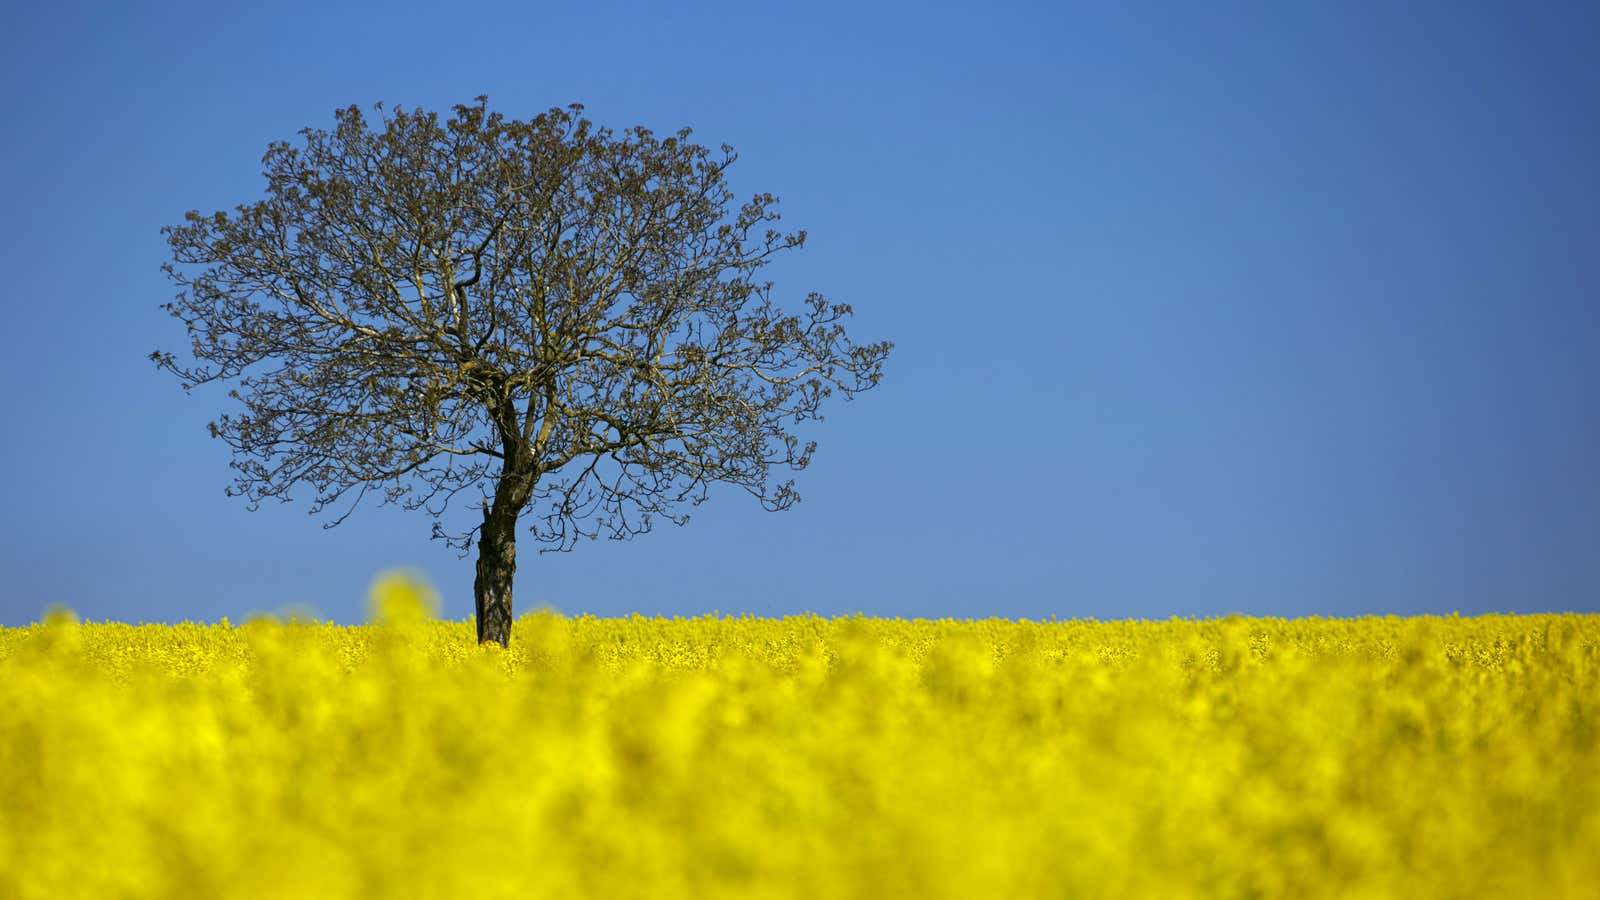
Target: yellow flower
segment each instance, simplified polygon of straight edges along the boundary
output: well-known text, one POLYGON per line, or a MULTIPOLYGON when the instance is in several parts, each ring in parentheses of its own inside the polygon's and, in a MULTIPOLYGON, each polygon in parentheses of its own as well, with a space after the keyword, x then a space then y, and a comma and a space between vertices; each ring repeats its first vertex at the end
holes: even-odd
POLYGON ((384 571, 377 577, 369 590, 369 619, 380 624, 405 626, 419 624, 435 618, 441 606, 439 595, 418 571, 406 569, 384 571))

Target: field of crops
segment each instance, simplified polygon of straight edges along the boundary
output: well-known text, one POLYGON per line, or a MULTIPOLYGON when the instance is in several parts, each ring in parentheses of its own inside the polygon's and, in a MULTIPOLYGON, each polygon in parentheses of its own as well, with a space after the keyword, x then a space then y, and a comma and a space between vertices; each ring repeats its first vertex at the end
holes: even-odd
POLYGON ((386 624, 355 627, 263 621, 223 626, 80 624, 63 613, 32 627, 0 630, 0 897, 591 897, 595 898, 834 897, 1600 897, 1600 615, 1332 620, 1232 619, 1127 623, 782 618, 605 619, 534 614, 517 621, 511 651, 475 647, 470 623, 427 621, 413 585, 390 579, 379 590, 386 624))

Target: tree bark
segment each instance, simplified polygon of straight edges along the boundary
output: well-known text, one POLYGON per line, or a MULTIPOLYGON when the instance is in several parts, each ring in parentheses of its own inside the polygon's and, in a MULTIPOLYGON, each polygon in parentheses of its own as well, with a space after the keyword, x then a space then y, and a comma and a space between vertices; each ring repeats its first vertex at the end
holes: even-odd
POLYGON ((514 508, 502 503, 498 490, 495 502, 484 509, 484 522, 481 530, 474 588, 478 637, 480 644, 494 642, 509 648, 512 619, 512 593, 516 562, 515 537, 520 507, 514 508))

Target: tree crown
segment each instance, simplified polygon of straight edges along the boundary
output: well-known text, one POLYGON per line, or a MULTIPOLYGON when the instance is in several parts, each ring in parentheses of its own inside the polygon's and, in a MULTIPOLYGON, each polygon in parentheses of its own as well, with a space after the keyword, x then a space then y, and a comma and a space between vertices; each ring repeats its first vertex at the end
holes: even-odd
POLYGON ((350 502, 327 526, 343 521, 367 493, 435 515, 434 533, 465 549, 478 528, 450 533, 436 521, 459 494, 530 514, 534 536, 550 548, 568 549, 580 536, 624 538, 648 530, 657 516, 681 523, 713 482, 735 483, 775 510, 797 501, 792 479, 771 478, 773 468, 804 469, 815 447, 792 434, 835 391, 847 397, 878 384, 891 343, 855 344, 842 328, 851 308, 810 293, 797 314, 780 311, 760 271, 775 254, 804 246, 805 232, 779 232, 775 197, 763 193, 737 204, 724 176, 737 155, 694 144, 688 128, 662 138, 639 126, 617 133, 592 125, 577 104, 518 122, 491 111, 483 96, 443 120, 434 112, 376 107, 374 123, 355 105, 338 111, 333 130, 304 129, 300 146, 273 142, 264 156, 266 198, 164 229, 173 257, 164 267, 179 293, 165 308, 188 329, 192 362, 158 350, 151 357, 189 388, 209 382, 230 382, 239 407, 209 426, 233 451, 231 492, 255 505, 308 485, 314 511, 350 502))

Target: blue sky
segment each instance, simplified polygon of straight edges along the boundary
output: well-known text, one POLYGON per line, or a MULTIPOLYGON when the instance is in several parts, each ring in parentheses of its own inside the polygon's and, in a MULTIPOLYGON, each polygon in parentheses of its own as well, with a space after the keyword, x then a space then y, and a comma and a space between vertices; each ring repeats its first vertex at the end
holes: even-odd
POLYGON ((97 620, 216 620, 303 602, 340 621, 359 621, 369 580, 387 566, 420 566, 442 590, 447 617, 471 613, 472 562, 429 540, 427 519, 373 506, 328 532, 297 503, 253 512, 223 494, 229 456, 203 427, 227 406, 223 390, 184 393, 144 357, 184 345, 180 327, 157 308, 170 297, 160 226, 257 198, 266 143, 330 124, 335 107, 376 102, 443 109, 481 94, 514 118, 577 101, 602 125, 693 129, 704 143, 735 145, 734 189, 779 194, 786 223, 810 231, 808 247, 773 269, 780 301, 816 290, 855 306, 854 335, 897 341, 883 386, 830 413, 796 510, 770 515, 735 490, 715 495, 686 528, 519 560, 517 606, 599 614, 796 613, 1048 618, 1600 610, 1600 8, 1590 4, 761 4, 379 4, 7 4, 0 17, 6 99, 0 238, 7 270, 0 531, 0 624, 22 625, 56 602, 97 620))

